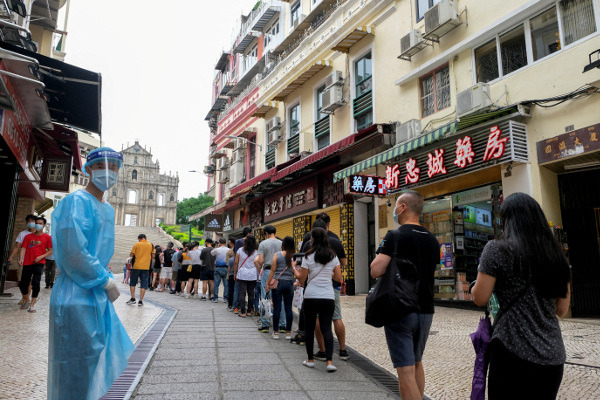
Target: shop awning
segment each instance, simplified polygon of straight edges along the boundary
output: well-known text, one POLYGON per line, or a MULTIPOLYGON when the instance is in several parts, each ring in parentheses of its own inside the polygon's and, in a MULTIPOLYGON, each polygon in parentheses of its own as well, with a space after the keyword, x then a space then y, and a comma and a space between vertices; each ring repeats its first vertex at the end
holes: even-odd
POLYGON ((306 82, 323 69, 332 65, 331 60, 320 60, 306 70, 300 74, 290 83, 283 89, 273 97, 273 101, 282 101, 291 93, 295 90, 304 85, 306 82))
POLYGON ((524 116, 525 112, 522 110, 523 106, 517 105, 512 105, 510 106, 495 110, 482 113, 463 116, 459 118, 457 127, 457 131, 459 131, 475 125, 489 121, 506 116, 510 116, 513 114, 518 113, 524 116))
POLYGON ((455 121, 431 132, 422 135, 410 141, 395 146, 385 151, 339 171, 334 174, 334 183, 344 179, 349 176, 372 167, 386 162, 408 152, 424 146, 440 139, 449 134, 457 132, 457 122, 455 121))
POLYGON ((234 87, 237 82, 230 82, 232 81, 225 83, 220 92, 220 95, 223 96, 228 94, 230 90, 234 87))
POLYGON ((267 113, 273 109, 278 107, 279 102, 275 101, 269 101, 262 104, 252 116, 255 117, 260 118, 264 118, 267 113))
POLYGON ((222 52, 220 57, 215 66, 215 69, 218 70, 222 71, 227 65, 230 54, 229 52, 222 52))
POLYGON ((48 130, 42 129, 34 129, 33 131, 40 148, 44 154, 44 156, 73 156, 73 167, 78 170, 82 170, 81 157, 77 132, 60 125, 54 124, 52 129, 48 130))
POLYGON ((344 53, 348 53, 353 46, 359 41, 369 34, 374 34, 374 29, 370 26, 362 26, 357 28, 335 45, 332 49, 334 51, 339 51, 344 53))
POLYGON ((51 120, 101 134, 101 75, 45 56, 2 42, 0 47, 27 57, 37 59, 39 63, 39 71, 42 82, 46 85, 45 92, 48 97, 48 106, 51 120))
POLYGON ((230 190, 230 194, 233 195, 240 193, 245 190, 250 188, 264 181, 270 179, 274 175, 276 171, 276 167, 275 167, 235 187, 230 190))

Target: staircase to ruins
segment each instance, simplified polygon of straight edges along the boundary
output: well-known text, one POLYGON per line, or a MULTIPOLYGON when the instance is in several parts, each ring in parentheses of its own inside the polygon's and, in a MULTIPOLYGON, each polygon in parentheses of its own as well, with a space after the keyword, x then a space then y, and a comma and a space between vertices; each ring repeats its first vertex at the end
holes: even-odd
POLYGON ((127 226, 115 225, 115 245, 114 254, 110 263, 112 268, 115 273, 121 272, 125 262, 129 255, 134 244, 138 242, 138 235, 142 233, 146 235, 148 241, 155 245, 160 245, 165 249, 168 242, 173 240, 171 238, 161 231, 160 233, 156 228, 149 228, 133 226, 127 226))

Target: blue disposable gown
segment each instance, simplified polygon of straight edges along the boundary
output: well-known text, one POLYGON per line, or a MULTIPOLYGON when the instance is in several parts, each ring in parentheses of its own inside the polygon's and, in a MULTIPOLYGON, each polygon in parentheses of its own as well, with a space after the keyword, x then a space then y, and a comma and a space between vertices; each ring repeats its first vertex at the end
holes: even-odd
POLYGON ((52 239, 55 259, 60 272, 54 284, 50 301, 48 381, 48 400, 97 399, 107 392, 116 378, 123 372, 134 347, 103 287, 109 278, 113 276, 108 267, 109 262, 114 252, 114 208, 109 204, 100 202, 88 192, 81 190, 64 197, 52 214, 52 239))

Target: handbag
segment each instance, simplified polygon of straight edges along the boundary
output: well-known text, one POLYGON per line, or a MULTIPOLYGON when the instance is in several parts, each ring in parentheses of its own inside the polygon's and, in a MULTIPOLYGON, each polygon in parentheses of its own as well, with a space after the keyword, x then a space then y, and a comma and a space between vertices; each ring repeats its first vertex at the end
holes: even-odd
POLYGON ((278 280, 287 269, 288 267, 286 266, 276 279, 274 278, 273 277, 269 283, 269 288, 272 290, 276 290, 278 286, 278 280))
POLYGON ((419 275, 416 265, 407 259, 400 259, 397 257, 398 235, 398 231, 392 231, 394 243, 394 248, 393 255, 385 272, 376 282, 367 295, 366 302, 365 322, 375 327, 381 327, 396 322, 403 316, 411 313, 420 311, 418 302, 419 275))
POLYGON ((296 308, 300 309, 302 308, 303 300, 303 296, 304 288, 299 283, 294 292, 293 304, 296 308))

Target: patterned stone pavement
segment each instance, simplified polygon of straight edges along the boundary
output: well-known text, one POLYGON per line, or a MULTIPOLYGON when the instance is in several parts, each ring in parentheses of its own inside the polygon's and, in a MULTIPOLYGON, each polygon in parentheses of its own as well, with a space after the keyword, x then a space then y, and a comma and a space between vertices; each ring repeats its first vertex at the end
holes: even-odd
MULTIPOLYGON (((44 289, 44 283, 42 279, 42 287, 36 307, 38 311, 34 314, 29 313, 25 310, 20 310, 17 304, 21 297, 18 287, 7 290, 14 295, 9 298, 0 297, 0 348, 3 354, 0 358, 0 399, 9 399, 13 400, 24 399, 31 400, 46 399, 47 364, 48 350, 48 329, 50 289, 44 289)), ((115 309, 134 344, 160 314, 163 310, 148 304, 143 307, 127 306, 125 302, 129 296, 122 295, 115 303, 115 309)))
MULTIPOLYGON (((436 400, 469 399, 474 359, 474 351, 468 335, 476 330, 481 313, 476 311, 437 307, 423 361, 426 374, 426 395, 436 400)), ((568 358, 558 399, 600 399, 600 320, 584 320, 566 319, 560 322, 568 358)), ((348 346, 364 355, 391 372, 395 373, 388 352, 383 329, 372 328, 364 323, 365 296, 342 296, 342 307, 343 319, 346 325, 347 339, 348 346)))

